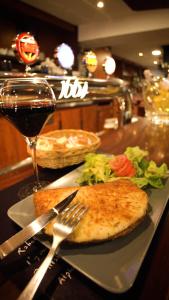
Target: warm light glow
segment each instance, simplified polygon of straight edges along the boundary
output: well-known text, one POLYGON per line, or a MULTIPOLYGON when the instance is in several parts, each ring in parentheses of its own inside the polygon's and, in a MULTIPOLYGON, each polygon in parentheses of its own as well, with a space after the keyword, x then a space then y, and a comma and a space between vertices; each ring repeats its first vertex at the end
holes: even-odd
POLYGON ((138 55, 141 57, 143 56, 143 53, 141 52, 140 51, 138 55))
POLYGON ((93 51, 88 51, 83 58, 84 64, 85 62, 86 67, 89 72, 94 73, 96 70, 98 63, 96 55, 93 51))
POLYGON ((62 43, 59 47, 58 45, 57 52, 57 57, 60 65, 65 69, 69 69, 73 66, 74 62, 74 55, 72 50, 71 47, 66 44, 62 43))
POLYGON ((102 1, 98 1, 97 4, 98 9, 99 8, 103 8, 104 6, 104 2, 102 1))
POLYGON ((115 60, 111 57, 107 57, 104 64, 104 68, 107 75, 110 75, 114 73, 116 66, 115 60))
POLYGON ((156 66, 158 63, 158 61, 153 61, 153 62, 156 66))
POLYGON ((152 55, 154 56, 158 56, 161 55, 161 50, 157 49, 156 49, 152 51, 152 55))

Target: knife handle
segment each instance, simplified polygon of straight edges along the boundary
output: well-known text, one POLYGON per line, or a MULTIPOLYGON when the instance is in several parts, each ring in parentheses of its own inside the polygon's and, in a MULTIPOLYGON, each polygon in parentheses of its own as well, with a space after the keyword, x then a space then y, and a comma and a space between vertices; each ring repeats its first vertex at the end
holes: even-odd
POLYGON ((65 199, 60 202, 54 207, 44 214, 35 219, 34 221, 29 224, 24 228, 0 245, 0 259, 4 258, 13 251, 25 242, 34 236, 39 232, 55 217, 69 205, 76 195, 78 191, 78 189, 68 196, 65 199))

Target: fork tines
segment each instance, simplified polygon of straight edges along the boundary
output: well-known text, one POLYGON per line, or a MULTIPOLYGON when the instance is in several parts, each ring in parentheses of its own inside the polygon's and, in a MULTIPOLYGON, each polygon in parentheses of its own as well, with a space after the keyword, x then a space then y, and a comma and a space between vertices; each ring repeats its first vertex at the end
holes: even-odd
POLYGON ((70 206, 66 207, 62 212, 62 213, 59 214, 57 218, 59 222, 63 222, 61 223, 66 224, 69 222, 69 225, 73 227, 75 227, 86 212, 88 210, 85 206, 80 203, 75 203, 70 206))

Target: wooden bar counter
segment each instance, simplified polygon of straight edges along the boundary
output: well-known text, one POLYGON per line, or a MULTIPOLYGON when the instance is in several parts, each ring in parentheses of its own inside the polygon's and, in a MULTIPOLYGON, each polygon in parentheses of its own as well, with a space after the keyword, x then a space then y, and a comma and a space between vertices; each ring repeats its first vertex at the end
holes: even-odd
MULTIPOLYGON (((120 294, 113 294, 101 288, 65 262, 60 259, 56 258, 46 276, 36 295, 35 299, 58 299, 75 300, 79 299, 94 300, 109 299, 116 300, 120 299, 133 300, 151 300, 169 300, 169 205, 167 204, 155 234, 133 286, 127 292, 120 294)), ((117 130, 107 130, 100 136, 101 140, 101 144, 99 152, 119 154, 123 152, 127 146, 139 146, 144 149, 148 150, 150 154, 149 158, 154 160, 158 163, 166 162, 169 167, 169 126, 151 124, 146 118, 139 118, 137 121, 122 127, 117 130)), ((31 240, 0 262, 0 299, 15 300, 23 289, 47 253, 47 249, 36 240, 31 240)), ((20 229, 7 215, 7 210, 15 203, 19 201, 17 192, 20 187, 33 179, 32 175, 33 173, 31 164, 28 165, 13 172, 0 177, 0 188, 1 210, 0 215, 1 231, 0 244, 20 229)), ((40 175, 41 179, 55 180, 64 175, 75 168, 75 166, 59 170, 40 169, 40 175)))

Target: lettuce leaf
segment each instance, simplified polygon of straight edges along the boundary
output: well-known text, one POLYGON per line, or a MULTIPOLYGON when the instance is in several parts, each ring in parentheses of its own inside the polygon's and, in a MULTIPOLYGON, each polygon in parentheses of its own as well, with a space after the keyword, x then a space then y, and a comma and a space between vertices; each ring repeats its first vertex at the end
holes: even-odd
POLYGON ((152 187, 159 188, 160 189, 164 187, 164 184, 161 178, 155 177, 157 178, 154 177, 150 178, 152 177, 148 178, 148 182, 152 187))
POLYGON ((149 163, 148 167, 145 171, 145 177, 148 178, 164 178, 166 175, 166 173, 168 169, 166 164, 164 163, 160 166, 158 167, 155 162, 151 160, 149 163))
POLYGON ((135 161, 139 163, 139 161, 140 163, 142 159, 148 155, 148 151, 143 150, 141 149, 137 146, 135 147, 127 147, 124 153, 128 158, 130 160, 134 162, 135 161))
POLYGON ((167 172, 168 169, 166 164, 164 163, 160 166, 158 167, 154 161, 150 161, 148 168, 145 171, 144 177, 148 179, 148 183, 152 186, 156 188, 163 188, 164 186, 163 180, 166 176, 167 172))
POLYGON ((149 182, 147 178, 142 177, 138 178, 137 177, 133 177, 129 179, 134 183, 140 188, 142 188, 148 185, 149 182))
POLYGON ((103 182, 107 182, 110 177, 112 172, 109 164, 110 158, 111 157, 105 156, 107 155, 101 154, 90 153, 86 155, 85 160, 86 161, 83 167, 82 175, 81 176, 78 180, 78 182, 80 185, 85 184, 91 185, 96 183, 103 182))

